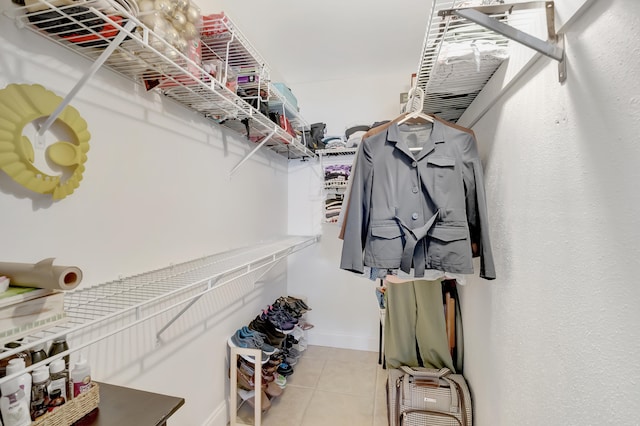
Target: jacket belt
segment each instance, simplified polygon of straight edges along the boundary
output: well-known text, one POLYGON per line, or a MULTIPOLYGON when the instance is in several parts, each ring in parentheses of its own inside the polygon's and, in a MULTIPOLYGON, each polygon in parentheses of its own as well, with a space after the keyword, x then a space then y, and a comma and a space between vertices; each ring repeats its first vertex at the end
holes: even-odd
POLYGON ((439 214, 439 210, 423 225, 414 229, 409 228, 403 220, 396 214, 395 219, 400 225, 405 238, 405 244, 401 261, 400 269, 406 273, 410 273, 412 261, 414 268, 414 276, 418 278, 424 276, 425 268, 425 262, 426 256, 424 252, 424 245, 419 246, 419 251, 415 253, 418 242, 424 238, 433 226, 439 214))

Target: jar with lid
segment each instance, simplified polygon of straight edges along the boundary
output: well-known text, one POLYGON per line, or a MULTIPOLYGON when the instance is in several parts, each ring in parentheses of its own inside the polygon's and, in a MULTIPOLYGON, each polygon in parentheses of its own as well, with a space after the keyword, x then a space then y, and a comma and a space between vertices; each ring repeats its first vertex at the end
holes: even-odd
POLYGON ((32 364, 35 364, 46 359, 48 356, 45 350, 44 349, 44 343, 40 343, 32 347, 30 351, 31 359, 32 364))
MULTIPOLYGON (((25 366, 28 367, 32 364, 31 357, 29 351, 25 350, 16 353, 10 356, 0 359, 0 378, 6 376, 6 368, 10 360, 16 358, 21 358, 25 361, 25 366)), ((19 348, 22 344, 17 341, 15 342, 9 342, 4 345, 6 349, 12 349, 19 348)))
MULTIPOLYGON (((54 339, 49 349, 48 356, 50 357, 68 350, 69 348, 66 337, 64 335, 54 339)), ((68 353, 67 355, 63 357, 65 362, 65 369, 69 370, 70 357, 68 353)))

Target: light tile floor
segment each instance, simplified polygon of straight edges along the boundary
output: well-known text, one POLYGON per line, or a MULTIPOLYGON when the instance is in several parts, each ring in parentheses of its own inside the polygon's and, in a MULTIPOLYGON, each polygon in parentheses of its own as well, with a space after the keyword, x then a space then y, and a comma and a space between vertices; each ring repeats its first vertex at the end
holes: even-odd
MULTIPOLYGON (((294 368, 294 374, 288 377, 286 388, 281 396, 272 400, 272 407, 262 416, 262 425, 267 426, 387 426, 385 385, 387 376, 386 370, 379 365, 377 352, 362 351, 316 346, 309 346, 294 368)), ((253 409, 245 403, 239 410, 239 419, 248 424, 252 424, 253 409)))

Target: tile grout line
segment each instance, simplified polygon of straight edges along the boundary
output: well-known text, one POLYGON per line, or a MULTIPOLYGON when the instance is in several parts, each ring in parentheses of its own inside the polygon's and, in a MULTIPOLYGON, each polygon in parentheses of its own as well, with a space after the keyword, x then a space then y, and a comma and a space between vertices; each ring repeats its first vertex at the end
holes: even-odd
POLYGON ((323 373, 327 364, 327 358, 323 359, 322 367, 320 371, 316 382, 312 389, 314 389, 313 390, 309 399, 306 405, 302 414, 301 423, 302 426, 305 422, 305 419, 313 400, 316 393, 317 392, 319 383, 323 373))

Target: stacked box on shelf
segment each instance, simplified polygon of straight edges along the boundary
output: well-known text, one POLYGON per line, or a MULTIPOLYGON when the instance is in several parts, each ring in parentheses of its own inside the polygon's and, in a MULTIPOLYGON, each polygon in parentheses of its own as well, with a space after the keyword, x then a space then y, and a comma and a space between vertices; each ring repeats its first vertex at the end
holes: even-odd
POLYGON ((297 99, 289 88, 283 83, 272 83, 271 86, 272 90, 278 92, 273 94, 269 99, 269 111, 283 113, 289 118, 296 116, 299 110, 297 99))
POLYGON ((27 335, 63 322, 67 319, 64 310, 64 292, 47 289, 19 287, 10 286, 8 290, 0 294, 0 345, 23 337, 27 335))

